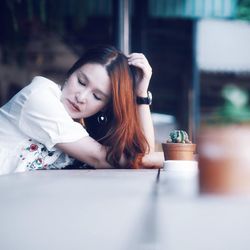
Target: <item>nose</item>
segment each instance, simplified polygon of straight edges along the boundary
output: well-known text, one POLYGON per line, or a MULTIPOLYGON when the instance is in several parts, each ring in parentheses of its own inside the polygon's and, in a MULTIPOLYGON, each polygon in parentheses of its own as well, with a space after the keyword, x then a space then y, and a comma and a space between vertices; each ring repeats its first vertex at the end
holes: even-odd
POLYGON ((77 103, 86 103, 87 98, 88 94, 89 94, 87 90, 82 91, 75 94, 77 95, 75 96, 77 103))

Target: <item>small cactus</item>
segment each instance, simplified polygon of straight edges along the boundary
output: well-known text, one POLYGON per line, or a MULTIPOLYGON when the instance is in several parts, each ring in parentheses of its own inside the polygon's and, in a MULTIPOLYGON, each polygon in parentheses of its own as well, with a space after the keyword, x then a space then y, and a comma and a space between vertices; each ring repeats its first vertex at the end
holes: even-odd
POLYGON ((175 130, 171 132, 170 131, 169 137, 170 137, 167 141, 167 142, 172 143, 193 143, 189 140, 188 136, 187 132, 186 132, 182 130, 175 130))

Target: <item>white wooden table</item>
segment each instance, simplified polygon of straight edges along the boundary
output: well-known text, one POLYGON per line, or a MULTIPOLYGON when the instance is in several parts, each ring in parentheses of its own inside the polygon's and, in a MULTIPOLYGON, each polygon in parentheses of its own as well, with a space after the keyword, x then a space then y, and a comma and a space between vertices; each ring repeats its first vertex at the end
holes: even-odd
POLYGON ((106 250, 180 250, 184 249, 197 250, 216 249, 221 250, 250 249, 250 197, 231 197, 201 196, 194 190, 187 193, 177 192, 174 186, 179 180, 174 179, 162 170, 159 176, 157 170, 52 170, 50 171, 38 171, 2 176, 0 178, 0 250, 81 250, 106 250))

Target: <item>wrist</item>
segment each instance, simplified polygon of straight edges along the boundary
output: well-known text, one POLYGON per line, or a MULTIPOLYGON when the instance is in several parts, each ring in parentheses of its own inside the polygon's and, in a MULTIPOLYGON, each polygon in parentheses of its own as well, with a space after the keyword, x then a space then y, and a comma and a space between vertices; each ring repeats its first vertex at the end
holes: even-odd
POLYGON ((146 89, 144 90, 137 90, 136 92, 136 96, 143 97, 147 97, 148 95, 148 90, 146 89))
POLYGON ((146 94, 142 95, 137 95, 136 100, 137 104, 139 105, 143 104, 147 105, 151 105, 152 103, 152 95, 150 91, 147 91, 146 94))

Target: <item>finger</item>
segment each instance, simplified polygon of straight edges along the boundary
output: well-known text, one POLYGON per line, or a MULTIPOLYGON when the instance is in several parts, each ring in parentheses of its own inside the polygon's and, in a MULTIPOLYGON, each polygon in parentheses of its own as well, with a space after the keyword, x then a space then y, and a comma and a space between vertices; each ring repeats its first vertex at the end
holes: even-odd
POLYGON ((128 59, 128 62, 138 61, 143 62, 146 64, 149 64, 146 58, 140 57, 136 57, 138 58, 132 58, 128 59))
POLYGON ((152 73, 152 69, 149 65, 145 65, 145 63, 143 62, 137 61, 136 61, 129 63, 129 64, 139 68, 143 70, 143 72, 150 74, 152 73))
POLYGON ((149 63, 145 57, 143 58, 134 58, 128 59, 128 64, 131 65, 136 65, 137 63, 144 64, 146 67, 151 68, 150 64, 149 63))
POLYGON ((151 67, 144 62, 140 60, 132 60, 134 61, 129 61, 128 64, 131 65, 138 67, 142 68, 141 67, 142 64, 143 68, 149 68, 151 67))
POLYGON ((136 59, 128 60, 128 64, 133 65, 140 64, 144 64, 146 67, 151 68, 151 67, 147 60, 145 59, 140 58, 136 59))
POLYGON ((135 56, 141 56, 145 54, 141 53, 134 52, 134 53, 129 54, 128 57, 135 56))
POLYGON ((128 59, 144 58, 146 59, 145 55, 141 53, 130 53, 132 54, 128 55, 128 59))

